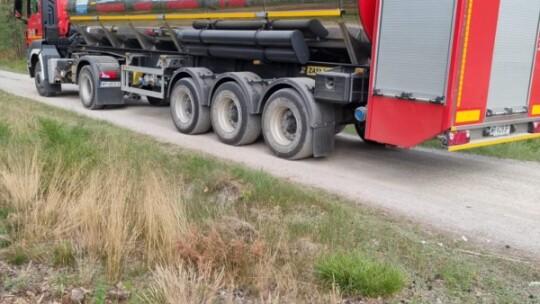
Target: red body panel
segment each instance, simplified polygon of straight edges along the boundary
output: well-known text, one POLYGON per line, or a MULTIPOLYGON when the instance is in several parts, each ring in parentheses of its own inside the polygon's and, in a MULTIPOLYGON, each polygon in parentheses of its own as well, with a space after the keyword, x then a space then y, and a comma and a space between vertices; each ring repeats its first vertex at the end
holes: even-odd
MULTIPOLYGON (((480 110, 482 114, 480 120, 472 123, 479 123, 484 121, 487 104, 496 34, 499 10, 500 0, 492 0, 488 1, 477 1, 471 2, 473 6, 470 10, 467 6, 467 14, 470 13, 469 29, 463 29, 464 32, 462 36, 469 35, 467 48, 462 55, 462 62, 458 75, 459 79, 457 85, 456 110, 480 110), (461 95, 459 94, 460 86, 460 81, 463 81, 461 95)), ((457 121, 452 121, 452 125, 459 125, 457 121)))
POLYGON ((170 9, 195 9, 198 7, 198 3, 197 0, 170 0, 172 1, 167 1, 167 8, 170 9))
MULTIPOLYGON (((533 72, 532 86, 531 90, 530 99, 529 104, 530 102, 530 115, 533 116, 533 107, 536 105, 537 107, 540 106, 540 35, 538 38, 535 65, 533 72)), ((534 116, 540 116, 540 113, 536 113, 534 116)))
MULTIPOLYGON (((36 13, 28 16, 28 21, 26 29, 26 44, 29 45, 35 40, 43 39, 43 34, 42 15, 41 11, 42 7, 40 0, 39 2, 39 11, 36 13)), ((67 12, 67 4, 68 0, 56 0, 57 8, 57 23, 59 31, 60 37, 66 37, 69 31, 70 24, 69 19, 67 12)))
POLYGON ((358 7, 360 19, 365 32, 368 37, 370 41, 373 41, 373 36, 375 20, 375 16, 377 1, 375 0, 358 0, 358 7))
MULTIPOLYGON (((378 26, 376 21, 374 25, 371 74, 370 81, 370 93, 368 105, 368 122, 366 132, 366 138, 371 140, 403 147, 412 147, 434 137, 449 128, 448 118, 452 112, 455 97, 456 69, 461 47, 461 42, 459 38, 461 33, 462 21, 465 0, 460 0, 457 7, 456 24, 453 40, 453 51, 451 57, 451 64, 448 87, 446 105, 438 105, 372 95, 375 80, 378 26)), ((378 19, 381 1, 377 1, 375 20, 378 19)))

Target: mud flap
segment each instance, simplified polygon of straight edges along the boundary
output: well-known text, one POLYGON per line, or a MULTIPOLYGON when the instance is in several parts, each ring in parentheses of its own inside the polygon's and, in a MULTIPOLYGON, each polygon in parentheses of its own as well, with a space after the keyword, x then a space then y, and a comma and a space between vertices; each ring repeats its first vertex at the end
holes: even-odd
POLYGON ((335 125, 330 125, 330 126, 314 128, 313 137, 313 153, 315 158, 328 156, 333 152, 335 143, 335 125))

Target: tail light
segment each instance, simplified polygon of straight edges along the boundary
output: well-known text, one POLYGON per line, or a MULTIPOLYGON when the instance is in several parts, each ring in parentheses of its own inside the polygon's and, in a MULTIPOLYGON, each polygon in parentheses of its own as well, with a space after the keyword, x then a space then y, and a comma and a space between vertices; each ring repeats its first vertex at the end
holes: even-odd
POLYGON ((118 79, 119 77, 118 73, 115 71, 102 71, 100 74, 100 79, 118 79))
POLYGON ((529 132, 534 133, 540 133, 540 122, 534 122, 532 123, 531 124, 531 131, 529 132))
POLYGON ((466 130, 464 131, 448 132, 443 140, 443 144, 447 146, 454 146, 466 144, 470 142, 471 136, 470 131, 466 130))

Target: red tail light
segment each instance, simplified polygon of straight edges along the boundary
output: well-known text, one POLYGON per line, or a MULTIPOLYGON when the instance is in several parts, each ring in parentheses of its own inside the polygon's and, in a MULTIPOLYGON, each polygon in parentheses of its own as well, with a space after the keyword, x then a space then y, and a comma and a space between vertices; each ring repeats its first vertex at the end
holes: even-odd
POLYGON ((532 123, 531 124, 531 133, 540 133, 540 122, 534 122, 532 123))
POLYGON ((120 78, 117 76, 119 76, 117 72, 115 71, 102 71, 100 74, 100 79, 115 79, 120 78))
POLYGON ((453 146, 466 144, 470 142, 470 131, 465 130, 465 131, 448 132, 446 135, 446 145, 449 146, 453 146))

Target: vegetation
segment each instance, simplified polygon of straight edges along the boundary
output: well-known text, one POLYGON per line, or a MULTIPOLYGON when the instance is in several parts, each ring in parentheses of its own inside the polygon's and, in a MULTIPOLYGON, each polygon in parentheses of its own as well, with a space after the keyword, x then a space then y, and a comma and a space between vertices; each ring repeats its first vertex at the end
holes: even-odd
POLYGON ((358 254, 346 254, 342 253, 329 256, 322 256, 315 262, 315 275, 329 287, 336 287, 344 293, 353 294, 360 294, 368 296, 391 295, 396 292, 401 290, 405 284, 405 277, 396 267, 374 260, 368 259, 358 254))
POLYGON ((274 178, 264 173, 159 143, 145 136, 0 92, 0 266, 0 294, 24 298, 28 302, 65 301, 66 297, 82 296, 87 303, 240 303, 250 301, 256 303, 338 303, 342 300, 383 296, 385 302, 477 302, 522 303, 538 300, 540 289, 528 283, 540 280, 540 269, 536 263, 493 257, 488 250, 434 231, 428 231, 409 222, 368 208, 348 203, 337 197, 274 178), (472 250, 480 255, 465 254, 472 250))
POLYGON ((24 30, 25 26, 23 22, 18 21, 13 14, 13 6, 12 1, 2 1, 0 4, 0 27, 3 29, 0 32, 0 69, 18 72, 26 72, 26 64, 25 60, 26 54, 26 50, 24 30))

